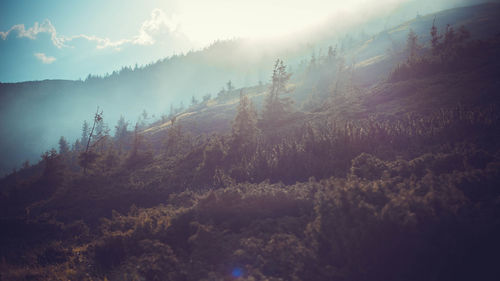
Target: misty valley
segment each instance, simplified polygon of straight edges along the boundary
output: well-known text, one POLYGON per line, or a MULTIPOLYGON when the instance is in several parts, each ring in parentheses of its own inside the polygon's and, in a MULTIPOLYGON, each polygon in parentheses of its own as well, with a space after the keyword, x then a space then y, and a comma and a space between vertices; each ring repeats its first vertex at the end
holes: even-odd
MULTIPOLYGON (((44 33, 60 56, 36 52, 34 57, 54 79, 0 82, 0 280, 245 280, 249 281, 310 280, 499 280, 500 235, 500 2, 446 1, 457 5, 432 6, 414 1, 392 1, 398 4, 389 16, 380 11, 361 20, 329 23, 285 37, 256 39, 219 37, 201 48, 160 56, 151 49, 152 62, 143 64, 110 64, 115 70, 78 79, 61 79, 47 69, 58 66, 78 39, 99 45, 85 48, 103 52, 103 57, 93 54, 79 60, 81 67, 98 67, 89 61, 120 55, 137 62, 155 44, 188 44, 188 24, 172 24, 168 14, 155 9, 150 20, 144 22, 137 37, 115 41, 87 35, 62 36, 49 21, 27 29, 21 24, 0 32, 0 48, 8 55, 10 44, 33 43, 44 33), (162 25, 170 28, 169 39, 160 42, 162 25)), ((1 67, 1 79, 13 79, 17 66, 1 67)), ((343 7, 363 14, 361 6, 343 7)), ((338 1, 330 7, 344 11, 338 1)))

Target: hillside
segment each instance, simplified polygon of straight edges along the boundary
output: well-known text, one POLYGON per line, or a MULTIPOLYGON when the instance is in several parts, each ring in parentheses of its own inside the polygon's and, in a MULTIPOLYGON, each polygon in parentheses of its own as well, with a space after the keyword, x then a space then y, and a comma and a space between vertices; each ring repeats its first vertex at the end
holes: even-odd
MULTIPOLYGON (((182 66, 184 60, 201 61, 211 52, 228 52, 217 47, 158 63, 129 73, 84 81, 45 81, 2 85, 2 111, 23 107, 26 98, 34 109, 56 118, 74 111, 87 111, 84 120, 93 117, 73 146, 62 138, 58 148, 43 153, 41 161, 26 165, 0 180, 0 280, 343 280, 496 280, 500 273, 496 257, 500 249, 500 103, 498 73, 500 68, 499 5, 487 4, 444 11, 421 17, 355 43, 345 50, 332 46, 324 53, 315 55, 290 68, 286 60, 272 58, 264 75, 270 83, 228 85, 215 96, 207 97, 158 120, 133 122, 120 118, 113 133, 105 130, 110 110, 95 111, 94 97, 86 97, 82 105, 65 107, 65 102, 76 104, 88 89, 102 90, 107 88, 145 94, 136 100, 137 109, 147 105, 140 101, 157 102, 140 86, 160 78, 154 68, 168 68, 169 61, 182 66), (57 95, 61 112, 52 109, 52 95, 57 95), (430 36, 435 17, 438 28, 433 45, 430 36), (37 90, 37 100, 28 98, 37 90)), ((201 66, 195 80, 170 79, 203 87, 205 78, 215 82, 219 74, 208 75, 201 66)), ((109 94, 101 98, 117 105, 126 96, 109 94)), ((37 125, 21 113, 19 121, 28 127, 37 125)), ((55 122, 50 130, 62 130, 55 122)), ((222 86, 228 77, 216 82, 222 86)), ((68 127, 74 121, 67 117, 68 127)))
MULTIPOLYGON (((316 57, 324 55, 328 45, 337 46, 345 60, 346 66, 356 66, 356 74, 352 78, 359 87, 368 88, 385 77, 401 58, 401 52, 410 27, 414 30, 423 44, 428 41, 430 27, 434 18, 441 32, 448 23, 457 28, 463 24, 470 30, 474 39, 488 38, 497 34, 498 24, 496 17, 499 11, 499 4, 485 4, 472 7, 458 8, 420 17, 365 39, 348 34, 344 37, 334 36, 320 39, 314 49, 308 44, 291 42, 279 47, 267 42, 257 44, 241 40, 217 42, 203 50, 173 56, 142 67, 125 67, 104 77, 90 76, 83 81, 47 81, 12 83, 0 83, 0 126, 10 137, 1 139, 0 152, 4 156, 0 162, 0 173, 4 174, 11 171, 13 167, 19 168, 24 161, 36 162, 41 152, 55 146, 60 136, 64 135, 72 141, 79 137, 82 123, 97 106, 104 110, 107 125, 112 129, 122 114, 130 123, 135 123, 144 109, 158 120, 163 115, 168 115, 172 106, 176 109, 189 105, 193 96, 199 100, 209 93, 214 99, 229 79, 238 87, 257 85, 259 81, 265 84, 269 81, 269 72, 273 62, 278 57, 284 59, 293 69, 293 79, 305 71, 311 53, 316 53, 316 57)), ((295 91, 296 104, 301 104, 310 94, 307 84, 303 91, 295 91)))

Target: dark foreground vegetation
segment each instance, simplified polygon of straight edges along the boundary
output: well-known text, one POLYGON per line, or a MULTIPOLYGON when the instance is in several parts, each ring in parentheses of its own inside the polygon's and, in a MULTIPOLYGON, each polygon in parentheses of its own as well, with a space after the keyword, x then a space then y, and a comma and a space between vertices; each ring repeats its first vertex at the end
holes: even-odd
POLYGON ((356 71, 346 66, 333 47, 325 57, 316 59, 293 81, 283 61, 276 61, 270 83, 258 114, 251 97, 242 89, 230 132, 203 134, 190 130, 180 115, 158 125, 167 129, 154 135, 148 133, 151 128, 136 125, 133 131, 128 130, 128 123, 121 119, 112 137, 104 124, 104 114, 98 110, 92 123, 83 125, 82 136, 71 148, 63 137, 59 143, 59 150, 45 152, 40 163, 26 166, 3 179, 0 197, 0 280, 496 280, 500 274, 497 256, 500 250, 500 118, 498 90, 489 90, 499 65, 499 38, 482 41, 469 40, 466 28, 456 32, 448 27, 441 36, 431 27, 432 44, 419 47, 416 35, 410 32, 405 49, 399 54, 398 67, 379 85, 364 92, 346 79, 356 71), (483 92, 460 92, 446 85, 458 76, 460 80, 480 76, 467 86, 485 88, 483 92), (293 106, 292 85, 296 92, 312 92, 309 98, 293 106), (421 92, 420 88, 430 88, 442 84, 443 92, 421 92))

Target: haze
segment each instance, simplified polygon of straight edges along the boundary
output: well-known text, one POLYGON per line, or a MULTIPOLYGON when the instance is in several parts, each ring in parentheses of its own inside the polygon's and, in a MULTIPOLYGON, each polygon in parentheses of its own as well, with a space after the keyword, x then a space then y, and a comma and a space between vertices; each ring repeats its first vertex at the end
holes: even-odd
MULTIPOLYGON (((42 152, 55 146, 60 136, 64 136, 72 143, 80 136, 82 122, 89 119, 98 105, 104 110, 106 123, 112 129, 122 114, 133 125, 144 109, 156 116, 155 122, 160 116, 170 114, 170 107, 190 106, 192 96, 199 100, 208 93, 215 97, 230 79, 236 87, 248 87, 268 82, 273 60, 283 58, 291 68, 297 69, 315 53, 325 52, 328 46, 366 40, 380 32, 422 15, 449 8, 482 2, 473 0, 419 1, 410 0, 404 1, 389 0, 375 1, 358 0, 348 1, 276 1, 152 1, 50 1, 4 1, 0 3, 0 85, 0 128, 9 135, 0 139, 0 151, 4 156, 0 162, 0 174, 10 171, 13 166, 19 167, 24 160, 37 161, 42 152), (85 80, 75 82, 67 81, 9 84, 4 82, 20 82, 47 79, 85 80)), ((345 53, 349 64, 368 58, 345 53)), ((371 48, 376 54, 385 53, 387 44, 371 48)), ((404 40, 405 34, 398 40, 404 40)))
POLYGON ((144 65, 164 57, 202 48, 217 40, 240 38, 255 39, 304 38, 321 29, 339 29, 357 23, 365 22, 376 16, 381 16, 388 22, 393 16, 412 18, 416 13, 427 13, 448 6, 458 6, 470 1, 456 0, 438 1, 418 1, 417 11, 405 12, 404 7, 417 1, 390 0, 372 1, 363 0, 343 1, 338 0, 286 1, 277 0, 235 1, 218 0, 214 1, 108 1, 104 2, 95 0, 78 2, 53 1, 5 1, 0 4, 0 58, 3 62, 0 67, 0 82, 7 82, 50 79, 84 79, 89 73, 102 74, 116 70, 123 66, 144 65))

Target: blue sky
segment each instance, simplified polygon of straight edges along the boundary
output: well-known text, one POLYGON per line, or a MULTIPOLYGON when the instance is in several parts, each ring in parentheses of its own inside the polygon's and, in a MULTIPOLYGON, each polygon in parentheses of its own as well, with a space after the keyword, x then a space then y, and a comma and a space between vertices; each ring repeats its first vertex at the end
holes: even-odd
MULTIPOLYGON (((274 38, 314 29, 328 22, 334 26, 347 21, 362 20, 378 14, 396 9, 398 5, 416 0, 307 0, 210 0, 145 0, 141 1, 125 0, 47 1, 25 0, 5 0, 0 3, 0 82, 11 82, 50 79, 84 79, 89 73, 101 75, 119 69, 123 66, 143 65, 174 54, 202 48, 218 39, 228 39, 237 37, 250 38, 274 38)), ((443 0, 443 2, 463 2, 468 0, 443 0)), ((432 0, 421 0, 420 2, 437 3, 432 0)))
POLYGON ((171 9, 169 2, 161 1, 80 1, 23 1, 1 1, 0 6, 0 58, 2 62, 0 69, 0 82, 7 82, 55 78, 62 79, 72 79, 85 78, 88 73, 101 74, 115 70, 125 65, 144 64, 172 54, 174 52, 183 52, 195 47, 186 37, 176 31, 169 13, 171 9))

